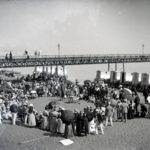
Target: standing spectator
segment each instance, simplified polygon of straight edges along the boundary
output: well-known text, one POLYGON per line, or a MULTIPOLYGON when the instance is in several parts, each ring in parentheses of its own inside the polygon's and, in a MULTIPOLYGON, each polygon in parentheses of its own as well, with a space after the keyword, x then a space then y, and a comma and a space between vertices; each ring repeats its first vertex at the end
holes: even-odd
POLYGON ((133 119, 134 117, 135 104, 131 99, 128 109, 128 119, 133 119))
POLYGON ((76 132, 78 136, 81 136, 83 123, 83 111, 81 111, 78 115, 77 113, 76 122, 76 132))
POLYGON ((103 121, 102 110, 100 109, 96 109, 96 123, 97 133, 98 135, 98 130, 100 127, 101 133, 102 134, 104 134, 104 127, 103 123, 104 119, 103 121))
POLYGON ((72 123, 68 124, 65 124, 64 137, 67 139, 74 136, 73 127, 72 123))
POLYGON ((148 103, 148 111, 147 116, 149 120, 150 118, 150 97, 149 95, 147 99, 148 103))
POLYGON ((18 110, 18 105, 16 101, 14 99, 10 107, 10 110, 12 114, 12 124, 15 125, 16 125, 17 114, 18 110))
POLYGON ((43 113, 41 124, 41 129, 46 130, 50 129, 49 128, 49 118, 48 120, 49 116, 47 115, 49 115, 47 110, 44 110, 43 113))
POLYGON ((140 99, 138 95, 139 94, 136 94, 134 100, 136 113, 137 117, 141 116, 140 115, 141 110, 140 109, 140 99))
POLYGON ((106 108, 106 127, 108 125, 108 121, 110 121, 110 125, 113 126, 112 118, 113 114, 113 109, 110 102, 108 102, 108 106, 106 108))
POLYGON ((148 88, 146 87, 144 87, 143 94, 145 100, 145 104, 149 103, 148 102, 147 100, 149 93, 148 88))
POLYGON ((8 60, 8 54, 5 55, 5 60, 8 60))
POLYGON ((125 119, 125 123, 127 121, 127 117, 128 109, 127 99, 124 99, 122 105, 122 120, 123 122, 125 119))
POLYGON ((83 113, 83 127, 85 135, 86 137, 88 133, 88 119, 86 113, 83 113))
POLYGON ((62 120, 61 118, 61 114, 58 114, 58 126, 57 133, 60 134, 64 134, 65 126, 65 125, 62 120))
POLYGON ((117 113, 117 100, 116 99, 112 99, 112 102, 111 103, 113 107, 113 122, 117 122, 118 118, 117 113))
POLYGON ((53 110, 50 115, 50 121, 49 119, 50 123, 49 121, 50 125, 50 131, 54 133, 57 133, 58 123, 58 116, 59 114, 56 109, 57 109, 55 105, 53 108, 53 110))
POLYGON ((117 105, 117 114, 118 120, 122 118, 122 103, 119 99, 117 105))
POLYGON ((12 57, 12 52, 10 50, 9 59, 10 60, 12 60, 13 56, 12 57))
POLYGON ((33 104, 31 104, 29 105, 29 109, 28 114, 29 112, 28 117, 28 126, 31 127, 35 127, 36 125, 36 120, 33 107, 33 104))
POLYGON ((1 107, 2 103, 2 99, 0 99, 0 124, 2 124, 2 105, 1 107))

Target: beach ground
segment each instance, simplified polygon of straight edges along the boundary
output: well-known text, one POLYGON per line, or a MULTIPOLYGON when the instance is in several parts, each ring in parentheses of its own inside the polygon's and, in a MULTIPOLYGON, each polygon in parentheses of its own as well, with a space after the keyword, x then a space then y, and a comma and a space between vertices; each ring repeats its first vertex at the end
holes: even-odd
MULTIPOLYGON (((115 122, 113 127, 109 126, 105 128, 105 133, 104 135, 98 134, 100 135, 91 135, 80 137, 75 136, 75 137, 71 138, 71 139, 74 143, 72 145, 68 146, 63 146, 59 141, 64 139, 64 138, 55 134, 53 134, 47 131, 43 131, 39 129, 35 128, 29 128, 22 126, 18 125, 14 126, 8 123, 0 125, 0 150, 149 150, 150 144, 150 120, 146 118, 136 118, 138 119, 129 120, 125 123, 126 122, 115 122)), ((42 97, 42 98, 35 99, 30 101, 30 103, 33 103, 38 112, 44 110, 45 105, 52 100, 58 100, 58 98, 46 98, 42 97)), ((81 101, 78 103, 73 103, 69 104, 64 102, 64 100, 60 101, 58 101, 58 105, 74 110, 76 107, 80 110, 84 107, 85 107, 89 105, 93 105, 93 104, 85 102, 86 101, 81 101)))

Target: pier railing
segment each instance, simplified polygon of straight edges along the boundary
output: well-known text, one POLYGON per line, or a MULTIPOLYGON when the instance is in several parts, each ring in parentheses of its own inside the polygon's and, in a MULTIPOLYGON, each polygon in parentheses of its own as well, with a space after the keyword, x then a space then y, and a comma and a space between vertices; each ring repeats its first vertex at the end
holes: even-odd
POLYGON ((99 54, 88 54, 86 55, 60 55, 62 56, 54 55, 41 55, 39 56, 31 55, 28 57, 24 55, 25 56, 13 56, 12 59, 6 59, 5 56, 1 56, 0 59, 0 68, 20 67, 26 67, 41 66, 45 66, 64 65, 79 65, 90 64, 94 64, 119 63, 129 63, 146 62, 150 62, 150 54, 110 54, 101 55, 99 54))

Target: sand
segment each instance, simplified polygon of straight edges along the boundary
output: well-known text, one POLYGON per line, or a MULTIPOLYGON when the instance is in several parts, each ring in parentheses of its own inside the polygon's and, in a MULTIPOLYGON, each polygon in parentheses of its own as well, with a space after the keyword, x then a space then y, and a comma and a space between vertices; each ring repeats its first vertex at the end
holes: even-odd
MULTIPOLYGON (((121 122, 115 122, 113 127, 109 126, 105 128, 105 133, 104 135, 98 134, 100 135, 88 135, 86 138, 85 136, 81 137, 74 137, 70 139, 75 142, 71 145, 67 147, 58 142, 63 139, 65 139, 64 138, 46 131, 43 131, 39 129, 33 128, 29 128, 22 126, 13 126, 9 124, 4 124, 0 125, 0 150, 149 150, 150 144, 150 120, 146 118, 141 118, 137 119, 129 120, 125 123, 121 122)), ((37 99, 31 100, 30 102, 34 104, 35 108, 39 111, 44 109, 45 105, 50 101, 55 99, 57 98, 39 98, 37 99)), ((71 104, 64 103, 63 101, 59 101, 59 104, 64 106, 65 107, 74 110, 76 107, 80 110, 88 105, 94 105, 92 104, 84 102, 86 101, 81 101, 79 105, 79 103, 71 104)))

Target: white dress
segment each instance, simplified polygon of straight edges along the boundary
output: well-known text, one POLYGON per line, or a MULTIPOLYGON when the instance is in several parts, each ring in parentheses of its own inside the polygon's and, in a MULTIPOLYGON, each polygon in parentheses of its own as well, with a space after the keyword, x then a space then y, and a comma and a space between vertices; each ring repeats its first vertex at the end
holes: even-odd
POLYGON ((148 111, 147 116, 150 120, 150 97, 149 95, 147 99, 148 103, 148 111))
POLYGON ((89 121, 89 133, 92 134, 96 134, 96 123, 94 122, 94 118, 90 123, 89 121))

